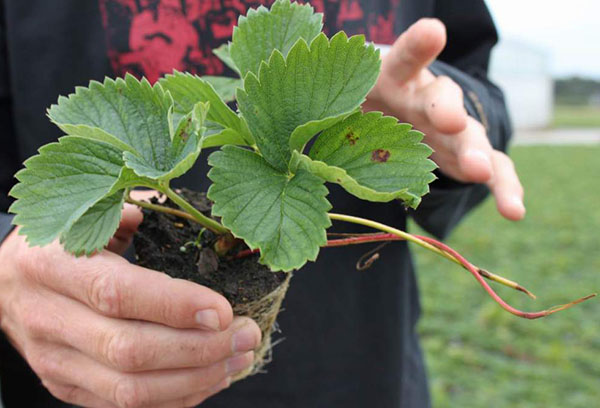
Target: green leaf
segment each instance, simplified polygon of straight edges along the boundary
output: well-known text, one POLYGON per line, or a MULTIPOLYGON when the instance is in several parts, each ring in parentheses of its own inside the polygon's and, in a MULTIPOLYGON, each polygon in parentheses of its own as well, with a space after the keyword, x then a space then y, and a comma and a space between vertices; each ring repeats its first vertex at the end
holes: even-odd
POLYGON ((269 10, 263 6, 249 10, 246 16, 239 17, 238 26, 234 28, 232 41, 229 47, 230 55, 242 78, 245 78, 248 72, 257 73, 261 62, 268 60, 274 50, 279 50, 285 57, 294 44, 302 37, 308 44, 321 32, 323 16, 319 13, 315 14, 313 8, 309 5, 301 5, 297 3, 292 3, 288 0, 277 0, 269 10))
POLYGON ((239 70, 231 57, 229 44, 222 44, 219 48, 213 49, 213 53, 223 62, 231 69, 239 74, 239 70))
POLYGON ((206 102, 210 103, 210 108, 207 115, 207 120, 216 124, 222 128, 222 130, 210 136, 207 140, 207 145, 215 146, 222 141, 234 144, 249 145, 254 144, 254 140, 243 119, 241 118, 226 105, 210 83, 197 76, 187 73, 174 72, 176 73, 167 76, 159 81, 163 88, 169 91, 173 97, 175 102, 175 111, 181 114, 187 114, 197 102, 206 102), (222 133, 224 133, 220 139, 217 137, 222 133))
POLYGON ((243 81, 239 78, 234 78, 215 76, 203 76, 202 79, 207 82, 213 87, 216 92, 224 102, 231 102, 235 100, 236 89, 243 87, 243 81))
MULTIPOLYGON (((166 180, 180 175, 191 166, 190 162, 197 159, 200 149, 201 134, 194 131, 182 144, 175 136, 172 122, 174 102, 171 95, 158 84, 152 87, 146 79, 140 81, 128 74, 124 79, 113 80, 108 78, 102 83, 92 81, 88 88, 78 87, 75 93, 67 98, 61 97, 58 104, 51 107, 48 113, 52 121, 68 134, 108 143, 123 151, 126 165, 142 177, 166 180)), ((196 113, 193 120, 203 120, 205 115, 196 113)), ((193 104, 185 114, 198 106, 193 104)), ((194 125, 198 130, 202 123, 194 125)), ((207 105, 199 109, 209 109, 207 105)))
POLYGON ((61 237, 61 242, 66 250, 78 256, 84 254, 88 255, 92 253, 103 249, 117 230, 121 219, 121 213, 126 192, 122 190, 101 200, 86 211, 84 215, 75 222, 68 232, 61 237))
POLYGON ((249 144, 247 141, 242 138, 238 132, 232 129, 228 129, 220 127, 217 131, 205 137, 202 144, 203 148, 219 147, 225 145, 236 145, 245 146, 249 144))
POLYGON ((420 202, 422 196, 429 192, 429 185, 436 177, 431 173, 437 166, 428 158, 433 151, 421 142, 423 135, 407 124, 399 124, 395 118, 385 117, 380 113, 372 112, 367 114, 357 113, 322 133, 316 140, 308 156, 295 152, 292 162, 293 168, 307 170, 331 182, 339 184, 352 194, 364 200, 385 202, 400 198, 409 206, 416 208, 420 202))
MULTIPOLYGON (((78 137, 69 136, 61 138, 57 143, 52 143, 42 147, 39 154, 25 161, 25 168, 17 173, 18 184, 9 193, 17 199, 8 210, 16 215, 13 222, 22 226, 21 233, 27 235, 30 245, 45 245, 65 233, 92 207, 106 196, 111 195, 133 183, 144 185, 144 181, 133 177, 131 173, 123 172, 122 150, 104 142, 78 137)), ((78 249, 74 243, 71 248, 75 253, 88 249, 87 245, 78 249)))
POLYGON ((234 235, 243 239, 252 249, 259 248, 261 252, 261 262, 267 265, 274 271, 282 270, 287 271, 299 268, 305 264, 307 260, 315 261, 320 247, 326 244, 327 239, 325 230, 331 225, 327 213, 331 206, 325 197, 328 193, 323 180, 302 169, 294 175, 283 173, 272 167, 257 153, 234 146, 224 146, 222 150, 214 153, 209 158, 209 164, 213 167, 209 173, 209 177, 214 183, 208 191, 208 197, 214 201, 213 214, 222 217, 222 224, 230 229, 234 235))
POLYGON ((377 80, 380 66, 379 52, 372 46, 367 47, 363 36, 348 37, 341 31, 329 41, 322 33, 309 46, 302 39, 295 44, 286 60, 280 52, 275 51, 268 62, 261 66, 258 78, 253 73, 247 76, 244 89, 237 92, 239 107, 256 141, 261 153, 270 164, 282 171, 287 170, 292 150, 302 150, 304 145, 319 132, 332 126, 360 108, 366 96, 377 80))
POLYGON ((201 102, 196 104, 192 110, 180 120, 178 127, 174 132, 172 143, 168 153, 171 159, 171 163, 166 170, 159 170, 136 155, 129 152, 124 152, 124 157, 126 166, 134 171, 137 175, 155 180, 163 180, 167 181, 179 177, 189 170, 195 163, 201 151, 203 138, 202 137, 204 130, 203 125, 209 108, 207 104, 201 102))
POLYGON ((67 134, 103 141, 140 156, 147 163, 154 164, 157 169, 165 170, 171 163, 167 153, 171 144, 170 130, 168 117, 173 104, 172 98, 159 86, 152 87, 147 80, 138 81, 135 77, 128 75, 123 79, 119 78, 115 80, 106 78, 103 84, 92 80, 88 88, 78 87, 75 93, 66 98, 61 96, 57 105, 52 105, 48 112, 49 118, 67 134))

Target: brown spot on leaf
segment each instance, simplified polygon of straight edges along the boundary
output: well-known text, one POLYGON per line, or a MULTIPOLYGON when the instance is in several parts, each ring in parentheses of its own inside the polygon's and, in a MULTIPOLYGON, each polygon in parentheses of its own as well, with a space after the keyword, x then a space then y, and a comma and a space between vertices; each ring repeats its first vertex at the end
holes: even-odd
POLYGON ((374 151, 373 151, 371 159, 374 161, 378 162, 383 163, 387 162, 390 156, 390 152, 387 150, 382 149, 378 149, 374 151))
POLYGON ((350 130, 346 135, 345 137, 348 141, 351 146, 355 145, 357 140, 358 140, 358 136, 357 136, 350 130))

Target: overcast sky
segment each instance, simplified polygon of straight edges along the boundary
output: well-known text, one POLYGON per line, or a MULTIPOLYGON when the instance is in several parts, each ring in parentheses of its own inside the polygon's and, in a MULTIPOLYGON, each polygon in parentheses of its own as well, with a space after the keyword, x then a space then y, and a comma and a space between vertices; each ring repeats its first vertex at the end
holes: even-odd
POLYGON ((549 53, 551 57, 551 65, 552 73, 557 76, 566 76, 576 74, 600 79, 600 0, 486 0, 492 12, 500 32, 501 37, 515 39, 535 45, 549 53))

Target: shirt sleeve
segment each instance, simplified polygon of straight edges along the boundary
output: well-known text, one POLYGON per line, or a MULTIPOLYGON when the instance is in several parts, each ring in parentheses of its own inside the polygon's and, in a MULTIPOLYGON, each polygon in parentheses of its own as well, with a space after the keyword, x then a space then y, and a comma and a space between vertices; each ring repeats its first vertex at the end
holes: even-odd
POLYGON ((11 224, 13 216, 6 213, 10 204, 10 199, 7 194, 15 181, 13 175, 18 168, 18 157, 13 123, 12 106, 12 102, 9 77, 9 68, 5 26, 4 1, 0 0, 0 142, 3 147, 0 151, 0 245, 13 228, 11 224))
POLYGON ((12 230, 13 229, 12 220, 13 216, 8 214, 2 213, 0 213, 0 244, 2 243, 7 236, 12 230))
MULTIPOLYGON (((465 107, 470 115, 479 121, 485 128, 491 144, 497 150, 506 151, 512 133, 512 129, 504 98, 502 91, 488 79, 487 73, 491 50, 497 41, 496 29, 483 0, 444 0, 438 2, 436 8, 436 16, 446 24, 448 35, 448 46, 438 61, 434 62, 430 68, 435 75, 444 75, 453 79, 463 90, 465 97, 465 107)), ((461 183, 450 178, 437 171, 438 180, 431 184, 431 193, 424 197, 422 203, 416 211, 411 211, 412 216, 418 224, 430 233, 440 238, 445 238, 460 221, 464 215, 483 201, 490 193, 485 185, 461 183)))

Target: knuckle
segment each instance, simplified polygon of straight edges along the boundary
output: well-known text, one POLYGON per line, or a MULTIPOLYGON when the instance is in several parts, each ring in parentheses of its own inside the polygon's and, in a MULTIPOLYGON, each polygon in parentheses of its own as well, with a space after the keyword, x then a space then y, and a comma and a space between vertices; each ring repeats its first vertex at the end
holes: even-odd
POLYGON ((495 153, 497 157, 498 162, 503 166, 507 166, 511 169, 515 169, 514 164, 511 158, 505 153, 500 151, 496 151, 495 153))
POLYGON ((52 382, 42 381, 43 386, 56 398, 63 401, 66 396, 63 387, 58 386, 52 382))
POLYGON ((200 343, 198 350, 199 361, 202 366, 209 366, 213 364, 219 360, 218 353, 214 349, 213 344, 209 341, 204 341, 200 343))
POLYGON ((45 282, 50 274, 47 272, 53 265, 57 264, 56 259, 62 252, 57 252, 54 244, 41 248, 36 247, 32 248, 30 247, 24 243, 16 249, 15 262, 18 269, 26 279, 28 279, 33 282, 45 282))
POLYGON ((146 366, 148 359, 144 351, 145 347, 140 347, 137 337, 132 331, 120 331, 110 337, 107 343, 105 355, 110 364, 117 369, 121 371, 138 371, 146 366))
POLYGON ((145 406, 148 401, 147 393, 144 389, 139 381, 129 377, 122 377, 116 383, 114 391, 114 400, 120 408, 140 408, 145 406))
POLYGON ((35 277, 37 274, 37 270, 41 264, 40 259, 39 250, 35 250, 23 251, 21 250, 16 252, 15 257, 15 264, 17 268, 24 276, 29 277, 35 277))
POLYGON ((30 310, 33 308, 31 307, 23 311, 21 318, 22 326, 24 330, 30 337, 35 338, 44 337, 51 332, 59 330, 58 326, 56 327, 49 323, 47 316, 43 313, 40 313, 43 309, 36 308, 36 310, 30 310))
POLYGON ((61 339, 65 337, 66 330, 65 316, 53 312, 52 308, 52 304, 42 297, 32 295, 29 299, 19 302, 20 308, 18 315, 20 320, 20 324, 25 334, 34 339, 61 339))
POLYGON ((118 283, 114 273, 100 271, 96 273, 89 286, 88 298, 92 307, 102 313, 111 316, 119 316, 121 309, 121 296, 118 283))
POLYGON ((63 386, 52 383, 48 383, 44 382, 43 384, 52 395, 56 398, 65 402, 74 403, 78 400, 79 389, 73 385, 63 386))
POLYGON ((28 362, 35 373, 42 379, 48 379, 58 377, 61 371, 61 365, 59 360, 54 357, 53 353, 32 352, 34 353, 29 353, 28 362))

